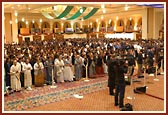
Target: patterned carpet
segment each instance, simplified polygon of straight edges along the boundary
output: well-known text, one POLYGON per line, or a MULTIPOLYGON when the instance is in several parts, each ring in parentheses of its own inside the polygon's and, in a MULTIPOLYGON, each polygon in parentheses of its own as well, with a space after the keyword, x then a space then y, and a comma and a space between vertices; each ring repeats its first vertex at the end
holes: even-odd
MULTIPOLYGON (((72 82, 68 82, 56 85, 59 86, 55 89, 51 89, 50 86, 46 86, 42 87, 34 88, 33 91, 27 91, 25 90, 20 93, 15 93, 9 96, 5 96, 5 111, 43 111, 64 112, 72 111, 83 112, 94 112, 98 111, 103 112, 111 112, 120 111, 119 107, 118 106, 114 106, 114 97, 109 95, 107 84, 107 76, 103 77, 97 78, 96 79, 92 79, 91 78, 89 82, 80 81, 72 82), (74 98, 73 94, 79 94, 85 96, 83 97, 85 98, 81 99, 74 98)), ((147 90, 147 94, 150 94, 164 99, 164 100, 163 100, 156 98, 143 94, 139 94, 131 93, 132 90, 130 86, 127 86, 126 89, 124 103, 129 103, 133 104, 133 107, 134 111, 139 111, 137 112, 146 111, 152 111, 163 112, 167 109, 165 108, 164 89, 164 78, 163 74, 158 76, 159 81, 153 81, 154 77, 148 76, 147 77, 146 82, 147 90), (131 100, 126 98, 130 96, 133 97, 134 95, 134 99, 131 100)), ((141 77, 140 82, 134 82, 132 86, 133 88, 144 85, 143 78, 142 79, 141 77)))
POLYGON ((82 95, 90 93, 104 89, 107 87, 107 77, 99 77, 101 78, 92 79, 91 78, 89 82, 85 82, 84 80, 72 82, 59 83, 57 84, 57 88, 52 88, 49 86, 38 87, 34 87, 32 91, 30 91, 24 90, 20 92, 16 92, 8 96, 5 96, 4 101, 4 110, 7 111, 18 111, 23 110, 34 107, 45 105, 45 104, 59 101, 67 99, 71 97, 73 97, 74 94, 80 94, 82 95))

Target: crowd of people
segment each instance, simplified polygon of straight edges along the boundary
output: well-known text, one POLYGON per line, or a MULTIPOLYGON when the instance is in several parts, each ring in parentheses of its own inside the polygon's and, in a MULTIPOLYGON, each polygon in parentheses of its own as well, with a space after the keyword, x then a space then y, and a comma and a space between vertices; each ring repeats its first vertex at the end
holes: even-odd
MULTIPOLYGON (((4 44, 4 68, 5 72, 4 79, 6 87, 11 89, 14 91, 19 91, 25 88, 28 90, 32 90, 32 86, 38 87, 46 84, 51 86, 53 82, 58 83, 71 82, 80 80, 84 77, 86 77, 86 68, 88 71, 88 77, 92 78, 103 75, 108 73, 109 78, 108 80, 108 84, 110 91, 110 95, 114 95, 114 90, 116 87, 116 92, 119 92, 119 85, 123 85, 125 87, 122 82, 125 71, 124 67, 127 62, 127 72, 130 77, 133 73, 134 66, 138 65, 138 76, 142 75, 143 64, 148 68, 152 67, 156 62, 158 65, 158 71, 161 66, 161 60, 163 59, 164 47, 164 40, 141 40, 119 39, 109 39, 105 38, 97 39, 76 39, 54 39, 46 41, 39 41, 23 42, 20 44, 4 44), (117 63, 113 60, 117 59, 124 60, 117 63), (117 76, 120 76, 119 80, 117 76)), ((124 98, 124 90, 122 90, 122 94, 123 94, 121 98, 124 98)), ((152 72, 148 69, 148 73, 152 72)), ((115 103, 116 105, 119 103, 115 103)))

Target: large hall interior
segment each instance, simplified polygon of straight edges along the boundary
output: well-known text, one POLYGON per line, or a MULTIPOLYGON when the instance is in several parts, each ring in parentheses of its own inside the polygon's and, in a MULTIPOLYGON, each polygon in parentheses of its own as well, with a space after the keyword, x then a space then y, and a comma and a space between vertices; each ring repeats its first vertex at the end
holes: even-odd
POLYGON ((165 45, 166 33, 165 29, 166 21, 166 2, 160 2, 84 2, 10 2, 2 2, 2 79, 2 111, 7 113, 10 112, 48 112, 59 113, 68 112, 84 112, 82 113, 98 112, 113 113, 126 111, 137 112, 159 112, 164 113, 166 110, 166 93, 165 89, 166 83, 166 63, 165 59, 166 53, 165 45))

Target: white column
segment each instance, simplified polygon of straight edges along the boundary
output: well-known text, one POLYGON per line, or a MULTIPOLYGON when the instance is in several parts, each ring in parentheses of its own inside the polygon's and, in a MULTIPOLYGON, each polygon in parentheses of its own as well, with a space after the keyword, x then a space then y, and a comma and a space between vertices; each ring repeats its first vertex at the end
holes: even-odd
POLYGON ((16 23, 16 19, 18 18, 14 15, 14 13, 11 14, 12 22, 12 41, 18 43, 18 36, 17 38, 18 32, 18 23, 16 23))
POLYGON ((154 39, 158 39, 159 37, 159 30, 161 26, 163 18, 164 18, 164 13, 162 12, 157 11, 157 9, 154 9, 154 19, 153 28, 154 26, 153 31, 153 37, 154 39))
POLYGON ((148 26, 147 21, 147 8, 143 10, 142 15, 142 39, 147 39, 148 38, 147 31, 147 24, 148 26))

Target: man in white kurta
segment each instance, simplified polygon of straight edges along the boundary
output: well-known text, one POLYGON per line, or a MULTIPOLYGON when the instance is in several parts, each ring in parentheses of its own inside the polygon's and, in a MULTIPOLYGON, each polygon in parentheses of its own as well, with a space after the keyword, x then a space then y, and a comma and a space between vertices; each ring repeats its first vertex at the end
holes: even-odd
POLYGON ((65 82, 66 81, 73 81, 73 73, 71 68, 72 66, 72 64, 69 56, 65 55, 63 56, 65 56, 63 62, 64 60, 64 66, 63 73, 65 82))
POLYGON ((44 71, 43 73, 44 69, 44 66, 42 62, 41 63, 40 59, 37 59, 37 61, 34 65, 34 69, 35 81, 35 86, 43 86, 44 84, 44 71))
POLYGON ((55 59, 54 65, 55 63, 57 76, 56 79, 57 77, 57 84, 59 82, 63 83, 64 81, 63 71, 64 67, 64 61, 63 61, 61 56, 60 55, 58 59, 55 59))
POLYGON ((11 79, 11 86, 12 90, 16 91, 20 91, 21 89, 20 75, 21 70, 20 63, 19 65, 16 59, 13 61, 13 64, 10 69, 11 79))
POLYGON ((24 87, 28 89, 26 90, 32 90, 31 85, 32 87, 32 78, 31 73, 32 67, 30 63, 29 64, 29 59, 26 59, 26 63, 23 65, 24 77, 24 87))

